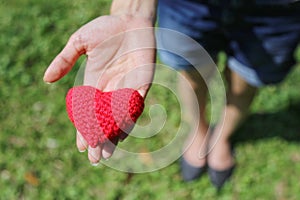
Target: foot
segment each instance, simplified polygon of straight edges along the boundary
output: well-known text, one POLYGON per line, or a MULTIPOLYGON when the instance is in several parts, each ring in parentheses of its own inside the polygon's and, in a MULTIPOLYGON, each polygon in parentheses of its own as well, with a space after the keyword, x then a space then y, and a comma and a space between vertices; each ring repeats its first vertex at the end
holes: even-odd
POLYGON ((213 134, 209 144, 210 146, 211 151, 209 152, 208 159, 208 171, 211 181, 213 184, 217 189, 221 189, 224 184, 231 176, 235 167, 235 162, 230 142, 226 140, 221 137, 218 139, 218 135, 217 134, 213 134))
POLYGON ((204 134, 200 133, 196 134, 190 134, 186 141, 185 146, 185 151, 181 159, 181 170, 182 176, 185 181, 190 181, 194 180, 198 178, 202 175, 205 170, 206 166, 206 147, 207 142, 206 135, 206 131, 202 131, 205 132, 204 134))
POLYGON ((225 183, 231 176, 235 168, 235 165, 233 165, 233 166, 227 169, 223 170, 216 170, 208 166, 208 173, 211 181, 214 186, 219 190, 222 188, 225 183))
POLYGON ((212 147, 212 149, 209 153, 208 158, 208 162, 209 166, 219 171, 225 170, 233 166, 235 163, 230 143, 228 141, 224 141, 220 140, 212 147))
POLYGON ((182 177, 185 182, 188 182, 193 181, 201 177, 202 175, 206 170, 206 166, 196 167, 195 167, 191 165, 182 157, 180 161, 181 173, 182 177))

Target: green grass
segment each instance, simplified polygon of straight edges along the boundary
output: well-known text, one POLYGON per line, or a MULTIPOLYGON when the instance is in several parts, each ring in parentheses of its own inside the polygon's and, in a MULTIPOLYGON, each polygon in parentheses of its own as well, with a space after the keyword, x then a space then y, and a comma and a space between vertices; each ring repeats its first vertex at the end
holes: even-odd
MULTIPOLYGON (((48 1, 44 0, 13 0, 11 1, 0 1, 0 47, 1 51, 0 62, 0 193, 0 199, 137 199, 300 199, 300 149, 299 145, 300 139, 300 66, 297 66, 282 84, 261 89, 251 109, 249 120, 237 132, 233 137, 233 141, 236 147, 236 155, 238 167, 231 181, 218 193, 211 185, 206 174, 201 180, 187 184, 181 181, 177 162, 163 169, 154 172, 142 174, 131 174, 120 172, 104 166, 92 167, 86 157, 86 153, 82 154, 78 152, 75 146, 75 135, 74 130, 66 115, 64 104, 64 97, 68 88, 72 87, 80 61, 70 74, 57 83, 50 85, 43 83, 42 79, 44 71, 55 55, 61 50, 71 33, 90 20, 102 14, 108 14, 109 1, 87 1, 79 0, 75 1, 59 0, 48 1)), ((171 133, 180 120, 176 114, 177 102, 173 95, 156 86, 150 90, 150 96, 158 97, 147 101, 161 102, 166 109, 170 126, 162 130, 162 134, 171 133)), ((158 135, 145 146, 134 146, 149 151, 165 144, 162 136, 158 135)), ((295 57, 300 58, 299 50, 295 57)), ((129 144, 135 142, 127 140, 129 144)))

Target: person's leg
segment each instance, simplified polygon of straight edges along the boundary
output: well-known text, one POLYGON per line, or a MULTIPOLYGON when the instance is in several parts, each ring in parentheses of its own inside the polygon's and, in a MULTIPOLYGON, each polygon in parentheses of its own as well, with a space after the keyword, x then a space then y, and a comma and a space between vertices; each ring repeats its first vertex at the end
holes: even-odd
POLYGON ((225 182, 231 175, 235 165, 231 150, 229 139, 238 126, 245 118, 250 105, 256 92, 256 87, 260 87, 269 84, 274 84, 282 81, 289 71, 294 62, 293 53, 300 39, 300 13, 300 4, 292 6, 266 6, 250 9, 241 10, 237 14, 235 9, 231 12, 232 17, 240 20, 229 22, 237 24, 229 24, 226 31, 229 43, 227 51, 228 55, 228 67, 231 71, 227 71, 228 88, 227 97, 227 104, 224 109, 223 114, 223 120, 218 123, 216 127, 209 143, 211 151, 208 155, 208 171, 212 182, 217 188, 221 188, 225 182))
POLYGON ((208 5, 195 0, 193 1, 169 0, 160 0, 158 6, 158 25, 163 29, 156 32, 157 45, 159 58, 164 63, 178 70, 183 70, 182 74, 192 86, 194 90, 187 90, 184 83, 179 83, 182 98, 180 99, 180 103, 185 106, 181 109, 188 110, 188 116, 191 120, 187 120, 191 128, 187 139, 183 148, 183 154, 181 159, 181 172, 184 181, 191 181, 197 179, 203 174, 206 163, 206 135, 208 127, 205 117, 205 108, 207 97, 207 91, 206 84, 203 80, 201 74, 207 82, 208 78, 215 69, 215 65, 211 58, 217 55, 220 50, 223 50, 226 44, 225 37, 219 28, 218 23, 213 15, 214 13, 208 5), (194 121, 197 117, 196 110, 200 110, 200 117, 198 121, 194 121), (196 100, 198 104, 194 105, 193 101, 196 94, 196 100), (193 129, 194 124, 198 125, 198 130, 193 129), (195 66, 200 72, 194 69, 195 66))
POLYGON ((203 167, 206 163, 205 153, 206 146, 203 142, 208 128, 208 124, 205 118, 205 107, 207 96, 207 89, 200 73, 204 76, 209 76, 214 69, 215 66, 206 50, 212 55, 216 55, 224 45, 223 37, 218 29, 217 24, 211 16, 210 10, 207 5, 198 2, 200 1, 160 0, 158 6, 158 24, 163 30, 157 31, 156 35, 158 52, 159 57, 162 62, 176 69, 180 70, 182 74, 192 87, 193 91, 187 89, 185 83, 179 81, 179 89, 182 98, 180 100, 184 110, 188 110, 187 113, 192 121, 188 119, 190 125, 193 126, 198 123, 198 129, 195 134, 192 129, 183 148, 184 158, 190 165, 197 167, 203 167), (193 122, 196 118, 195 111, 199 109, 200 113, 200 118, 198 122, 193 122), (199 105, 194 105, 193 99, 195 94, 199 105), (193 67, 197 67, 198 71, 193 67), (198 44, 199 41, 202 45, 198 44), (204 157, 201 159, 198 157, 204 157))
POLYGON ((234 165, 234 160, 232 156, 231 148, 229 139, 232 134, 244 119, 246 118, 249 107, 255 95, 257 89, 246 82, 236 73, 232 71, 227 68, 225 74, 227 81, 228 85, 227 90, 227 102, 225 107, 223 111, 223 115, 222 120, 216 126, 212 135, 210 142, 210 150, 208 157, 208 163, 210 167, 216 170, 222 171, 228 169, 234 165))
POLYGON ((193 121, 193 113, 195 113, 195 110, 199 110, 200 117, 198 123, 198 128, 195 133, 191 132, 188 137, 185 143, 184 150, 185 150, 183 156, 186 161, 191 165, 195 167, 202 167, 206 165, 206 134, 208 130, 208 125, 207 121, 205 117, 205 111, 207 96, 207 87, 205 82, 202 78, 199 72, 194 69, 192 70, 187 70, 182 72, 182 74, 192 87, 193 91, 189 90, 185 87, 185 84, 181 78, 179 81, 179 90, 181 98, 180 100, 182 105, 182 109, 190 116, 186 116, 186 120, 193 121), (196 95, 197 99, 197 104, 195 105, 193 101, 193 96, 192 92, 196 95))

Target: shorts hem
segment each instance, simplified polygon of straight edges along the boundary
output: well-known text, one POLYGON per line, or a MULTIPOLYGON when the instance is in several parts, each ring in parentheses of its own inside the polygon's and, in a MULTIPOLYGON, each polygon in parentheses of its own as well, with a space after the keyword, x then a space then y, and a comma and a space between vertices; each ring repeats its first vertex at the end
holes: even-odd
POLYGON ((228 62, 228 66, 231 70, 235 72, 239 75, 249 84, 255 87, 261 87, 265 85, 266 85, 259 77, 254 69, 248 67, 241 63, 236 59, 232 57, 229 57, 228 62))

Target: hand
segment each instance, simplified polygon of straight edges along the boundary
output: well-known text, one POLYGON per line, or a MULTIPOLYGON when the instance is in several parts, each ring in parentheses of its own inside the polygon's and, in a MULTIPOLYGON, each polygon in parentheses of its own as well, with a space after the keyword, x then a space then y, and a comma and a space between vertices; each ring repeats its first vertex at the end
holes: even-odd
MULTIPOLYGON (((46 71, 44 77, 44 81, 49 83, 57 81, 69 72, 79 57, 84 54, 87 55, 86 65, 84 79, 84 85, 88 85, 96 87, 103 91, 108 91, 115 90, 119 88, 129 87, 138 90, 141 95, 145 97, 153 79, 155 56, 155 42, 153 29, 151 20, 124 15, 125 16, 103 16, 95 19, 82 27, 72 35, 64 48, 56 57, 52 62, 46 71)), ((94 148, 89 147, 87 143, 83 138, 81 134, 77 130, 77 137, 76 141, 79 152, 88 149, 88 158, 92 164, 97 164, 101 158, 107 159, 111 156, 118 142, 118 139, 101 144, 94 148)))

